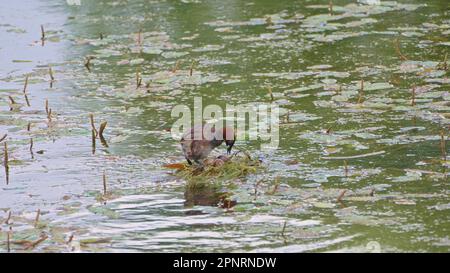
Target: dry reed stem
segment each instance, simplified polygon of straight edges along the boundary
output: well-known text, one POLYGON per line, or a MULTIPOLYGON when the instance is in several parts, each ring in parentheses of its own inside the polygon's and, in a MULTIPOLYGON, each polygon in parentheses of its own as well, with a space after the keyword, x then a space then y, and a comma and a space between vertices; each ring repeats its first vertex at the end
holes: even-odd
POLYGON ((107 192, 107 184, 106 177, 106 173, 107 172, 103 171, 103 195, 106 196, 107 192))
POLYGON ((337 199, 337 202, 341 202, 342 200, 342 199, 347 191, 348 190, 343 190, 339 195, 337 199))
POLYGON ((90 117, 90 121, 91 127, 93 131, 94 133, 95 131, 95 139, 98 135, 98 132, 96 128, 95 129, 94 116, 92 113, 88 116, 90 117))
POLYGON ((35 229, 38 225, 40 216, 40 209, 38 209, 36 215, 34 223, 34 224, 35 229))
POLYGON ((404 55, 401 53, 399 40, 398 38, 394 40, 394 47, 397 54, 401 60, 406 61, 409 59, 404 55))
POLYGON ((271 100, 272 102, 274 99, 274 98, 271 86, 270 87, 269 85, 268 90, 271 100))
POLYGON ((9 165, 8 161, 9 161, 8 157, 8 153, 7 142, 4 142, 4 164, 6 179, 6 183, 8 186, 9 182, 9 165))

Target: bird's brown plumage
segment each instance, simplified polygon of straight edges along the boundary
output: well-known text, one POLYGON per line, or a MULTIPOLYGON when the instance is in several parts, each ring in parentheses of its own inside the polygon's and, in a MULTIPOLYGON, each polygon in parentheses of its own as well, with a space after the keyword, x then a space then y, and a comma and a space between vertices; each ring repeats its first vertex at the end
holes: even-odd
POLYGON ((184 155, 189 164, 192 164, 192 161, 201 164, 201 160, 205 159, 211 152, 215 148, 221 145, 225 141, 228 147, 227 152, 230 153, 235 141, 235 134, 233 128, 229 127, 220 128, 215 132, 214 128, 210 131, 215 135, 210 141, 203 133, 203 129, 205 125, 201 126, 194 127, 186 131, 183 135, 180 142, 184 155), (200 136, 198 139, 194 139, 196 130, 198 130, 200 136))

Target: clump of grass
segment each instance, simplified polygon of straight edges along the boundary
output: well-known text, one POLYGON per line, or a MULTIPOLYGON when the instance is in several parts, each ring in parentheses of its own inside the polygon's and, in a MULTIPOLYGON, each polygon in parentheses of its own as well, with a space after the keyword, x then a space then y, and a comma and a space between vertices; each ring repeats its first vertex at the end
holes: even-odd
POLYGON ((174 174, 188 181, 188 185, 195 186, 196 183, 207 182, 212 180, 216 181, 221 180, 230 180, 238 178, 243 177, 249 174, 254 173, 261 167, 259 160, 253 159, 247 155, 241 155, 243 156, 237 155, 231 157, 230 160, 226 161, 222 164, 211 164, 205 163, 203 167, 192 165, 184 164, 183 168, 181 168, 174 174))

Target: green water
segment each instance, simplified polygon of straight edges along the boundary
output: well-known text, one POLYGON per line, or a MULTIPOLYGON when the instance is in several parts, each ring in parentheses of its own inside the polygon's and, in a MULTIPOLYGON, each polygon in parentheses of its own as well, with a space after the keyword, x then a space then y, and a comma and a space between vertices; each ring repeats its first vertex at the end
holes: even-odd
MULTIPOLYGON (((6 134, 9 162, 9 184, 2 167, 2 185, 0 189, 0 251, 7 251, 7 231, 11 228, 11 251, 103 251, 203 252, 207 251, 320 252, 448 252, 450 248, 450 207, 448 182, 449 150, 450 100, 448 72, 444 60, 450 45, 450 8, 447 0, 420 1, 416 0, 384 1, 377 6, 359 5, 352 1, 334 1, 331 15, 327 1, 220 1, 206 0, 104 1, 82 0, 79 6, 57 1, 27 0, 13 6, 0 2, 0 137, 6 134), (182 162, 184 158, 178 143, 168 131, 175 119, 170 116, 172 107, 179 104, 193 105, 193 98, 202 96, 204 104, 270 103, 269 87, 282 110, 279 149, 270 152, 261 150, 259 141, 237 141, 236 148, 247 150, 253 158, 261 159, 262 167, 252 174, 194 190, 163 164, 182 162), (108 122, 105 132, 106 146, 97 139, 93 154, 89 113, 94 113, 96 128, 102 120, 108 122), (236 205, 225 210, 217 205, 225 192, 236 205), (44 234, 49 237, 29 250, 20 240, 36 241, 44 234), (108 201, 98 200, 103 191, 103 172, 107 180, 108 201), (29 78, 26 92, 31 106, 26 105, 23 90, 26 74, 29 78), (335 160, 330 157, 345 157, 375 153, 371 156, 335 160), (52 110, 50 121, 45 109, 45 99, 52 110), (34 222, 38 208, 40 212, 37 228, 34 222), (142 79, 142 85, 136 87, 136 75, 142 79), (51 83, 49 65, 56 79, 51 83), (41 42, 41 24, 46 38, 41 42), (33 141, 33 154, 30 153, 30 137, 33 141), (94 57, 87 66, 85 62, 89 56, 94 57)), ((223 146, 215 154, 225 153, 223 146)))

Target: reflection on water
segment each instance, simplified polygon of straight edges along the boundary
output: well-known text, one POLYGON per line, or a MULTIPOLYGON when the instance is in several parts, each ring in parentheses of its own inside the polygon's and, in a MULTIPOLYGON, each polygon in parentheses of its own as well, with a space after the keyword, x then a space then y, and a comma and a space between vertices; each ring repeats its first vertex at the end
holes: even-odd
MULTIPOLYGON (((26 0, 11 6, 0 1, 0 91, 4 99, 0 101, 0 137, 7 133, 9 172, 9 184, 0 186, 0 229, 13 227, 15 239, 37 241, 42 231, 50 237, 36 247, 34 251, 68 251, 68 238, 79 244, 82 251, 269 251, 291 252, 314 251, 372 251, 373 242, 380 244, 380 251, 449 251, 448 151, 449 85, 445 56, 448 51, 449 20, 446 0, 420 1, 381 1, 381 5, 359 5, 349 0, 335 1, 332 15, 321 1, 82 1, 81 6, 71 6, 63 1, 26 0), (262 162, 263 168, 254 175, 195 188, 162 165, 184 161, 179 146, 168 130, 174 121, 170 115, 172 107, 178 104, 193 105, 193 96, 202 96, 204 105, 270 102, 269 87, 275 102, 282 108, 280 148, 269 153, 260 151, 258 141, 236 143, 262 162), (97 139, 93 154, 90 112, 94 117, 94 125, 98 130, 102 122, 108 122, 103 137, 97 139), (23 88, 26 75, 30 78, 25 90, 31 106, 26 105, 23 88), (33 221, 39 208, 41 225, 34 229, 33 221), (45 32, 45 44, 41 44, 41 24, 45 32), (103 172, 107 194, 103 196, 103 172), (53 111, 49 116, 45 100, 53 111), (5 221, 11 211, 13 221, 5 221)), ((0 233, 0 250, 5 249, 6 233, 0 233)), ((21 245, 13 245, 13 251, 22 251, 21 245)))

